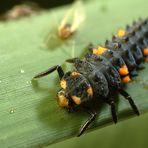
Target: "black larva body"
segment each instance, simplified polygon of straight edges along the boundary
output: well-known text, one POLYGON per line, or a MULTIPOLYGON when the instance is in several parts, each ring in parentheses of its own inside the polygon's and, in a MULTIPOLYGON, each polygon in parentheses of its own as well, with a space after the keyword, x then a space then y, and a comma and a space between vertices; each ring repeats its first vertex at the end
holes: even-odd
POLYGON ((127 83, 133 76, 137 75, 137 69, 144 68, 143 62, 148 60, 148 19, 144 20, 139 20, 138 22, 134 22, 132 27, 127 26, 126 30, 121 30, 117 35, 112 38, 112 41, 107 41, 104 47, 99 46, 95 47, 91 46, 88 52, 83 60, 79 58, 75 58, 67 60, 67 62, 71 63, 75 66, 75 70, 64 73, 61 67, 57 65, 52 67, 46 71, 43 72, 35 76, 34 78, 39 78, 44 76, 56 70, 57 70, 58 74, 60 78, 60 84, 61 88, 58 94, 58 102, 60 106, 68 109, 69 110, 78 107, 83 108, 87 112, 89 112, 91 116, 82 127, 78 135, 79 136, 81 135, 95 118, 96 116, 96 112, 90 104, 95 100, 101 100, 110 105, 111 109, 112 116, 115 123, 117 122, 117 117, 116 113, 115 106, 114 94, 118 92, 128 100, 134 112, 139 116, 139 111, 131 97, 128 93, 123 90, 123 83, 127 83))
POLYGON ((132 77, 133 76, 137 75, 136 69, 139 68, 143 68, 143 65, 144 59, 148 57, 143 54, 143 49, 147 48, 148 46, 148 22, 147 20, 143 21, 140 20, 139 22, 134 22, 132 27, 127 26, 127 35, 122 38, 118 38, 114 37, 113 38, 111 42, 107 41, 105 46, 110 49, 119 51, 127 66, 132 77))

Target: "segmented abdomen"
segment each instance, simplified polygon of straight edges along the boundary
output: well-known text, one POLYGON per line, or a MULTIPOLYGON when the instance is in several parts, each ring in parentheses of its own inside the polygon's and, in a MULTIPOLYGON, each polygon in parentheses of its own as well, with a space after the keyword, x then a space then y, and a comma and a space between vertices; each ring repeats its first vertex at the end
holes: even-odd
POLYGON ((141 69, 144 68, 144 64, 143 66, 144 61, 148 63, 148 19, 143 20, 141 18, 139 21, 135 22, 134 21, 132 26, 127 26, 125 30, 124 29, 120 29, 117 33, 117 35, 113 36, 111 41, 106 41, 105 45, 104 47, 100 46, 92 47, 91 46, 90 51, 86 56, 86 60, 92 59, 90 60, 94 59, 94 61, 98 61, 106 59, 106 61, 110 61, 110 62, 116 69, 119 73, 121 77, 123 83, 125 83, 129 82, 132 76, 136 76, 137 74, 137 69, 141 69))

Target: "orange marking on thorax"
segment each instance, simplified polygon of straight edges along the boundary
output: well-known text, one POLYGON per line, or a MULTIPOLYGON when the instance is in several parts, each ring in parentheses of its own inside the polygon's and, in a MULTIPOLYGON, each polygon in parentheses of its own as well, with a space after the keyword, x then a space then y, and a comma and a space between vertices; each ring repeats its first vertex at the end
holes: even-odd
POLYGON ((125 83, 127 83, 132 80, 130 78, 129 76, 124 76, 126 77, 122 78, 122 82, 125 83))
POLYGON ((79 72, 75 72, 75 71, 71 73, 71 76, 79 76, 81 74, 79 72))
POLYGON ((60 83, 61 88, 66 89, 67 85, 67 84, 66 80, 61 80, 60 83))
POLYGON ((143 51, 145 56, 148 56, 148 47, 143 50, 145 51, 143 51))
POLYGON ((117 37, 121 38, 125 36, 126 33, 124 29, 119 29, 117 33, 117 37))
POLYGON ((92 87, 90 87, 87 89, 87 94, 88 92, 89 96, 93 96, 93 91, 92 87))
POLYGON ((128 69, 126 65, 123 65, 120 69, 119 67, 119 71, 118 69, 120 75, 123 76, 128 74, 129 73, 128 69))
POLYGON ((108 48, 100 47, 101 46, 98 47, 91 50, 93 50, 93 54, 96 55, 102 55, 107 49, 108 48))
POLYGON ((73 96, 71 97, 74 102, 78 105, 81 104, 81 98, 76 96, 73 96))

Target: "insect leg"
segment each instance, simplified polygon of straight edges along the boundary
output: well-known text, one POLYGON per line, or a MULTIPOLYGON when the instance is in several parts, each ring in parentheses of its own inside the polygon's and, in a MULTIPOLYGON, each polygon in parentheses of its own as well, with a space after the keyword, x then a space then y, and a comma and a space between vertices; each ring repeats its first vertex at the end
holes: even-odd
POLYGON ((115 124, 116 122, 117 124, 117 117, 116 110, 115 103, 113 99, 111 99, 109 103, 110 107, 111 105, 111 110, 112 118, 115 124))
POLYGON ((82 135, 83 133, 94 120, 95 120, 97 113, 93 111, 90 111, 88 112, 88 109, 87 112, 91 115, 90 116, 83 126, 81 128, 78 135, 76 136, 78 137, 82 135))
POLYGON ((117 117, 116 110, 115 103, 113 99, 114 98, 111 98, 108 100, 109 99, 105 100, 106 103, 110 105, 111 109, 112 118, 115 124, 116 122, 117 124, 117 117))
POLYGON ((56 69, 57 71, 60 79, 63 77, 64 73, 64 72, 61 66, 57 65, 54 66, 38 74, 33 77, 34 79, 38 78, 43 77, 55 71, 56 69))
POLYGON ((70 58, 72 59, 67 59, 66 62, 71 63, 75 63, 75 61, 79 58, 70 58))
POLYGON ((140 114, 138 109, 130 95, 125 91, 122 89, 120 89, 119 92, 123 97, 124 95, 124 98, 128 100, 134 112, 138 115, 140 114))

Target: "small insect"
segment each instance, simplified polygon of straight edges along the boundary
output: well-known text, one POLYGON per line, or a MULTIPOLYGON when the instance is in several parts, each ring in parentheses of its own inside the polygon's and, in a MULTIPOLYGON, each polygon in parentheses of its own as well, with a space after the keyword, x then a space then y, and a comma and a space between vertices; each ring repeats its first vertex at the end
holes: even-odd
POLYGON ((83 22, 85 20, 85 16, 81 1, 77 1, 74 5, 65 15, 58 28, 58 34, 61 39, 66 39, 70 37, 78 28, 83 22))
POLYGON ((80 129, 78 136, 82 135, 82 134, 96 118, 97 113, 94 109, 90 104, 96 100, 101 100, 106 103, 110 106, 112 116, 114 123, 117 123, 117 118, 115 101, 114 94, 118 93, 124 97, 129 103, 135 114, 138 115, 140 114, 138 109, 132 98, 123 88, 124 84, 129 82, 132 78, 132 77, 137 75, 137 69, 141 69, 144 68, 143 62, 148 60, 148 19, 143 20, 141 19, 138 21, 133 23, 131 27, 127 26, 126 30, 119 30, 116 36, 112 37, 112 41, 106 41, 105 46, 93 46, 89 47, 88 52, 83 59, 78 58, 74 58, 66 60, 68 62, 74 65, 75 69, 72 71, 64 72, 61 66, 57 65, 52 67, 45 71, 38 74, 34 77, 36 79, 47 75, 55 71, 58 73, 60 81, 60 86, 61 88, 57 94, 58 98, 58 103, 60 107, 70 110, 77 107, 82 108, 91 115, 88 119, 80 129))
POLYGON ((44 43, 47 47, 51 47, 52 48, 56 46, 56 44, 59 44, 65 40, 70 38, 78 29, 83 22, 84 22, 85 18, 85 13, 82 2, 80 1, 76 1, 72 6, 66 13, 64 17, 62 19, 60 23, 58 21, 56 16, 54 17, 55 19, 54 23, 57 22, 55 26, 53 26, 51 31, 45 36, 44 43), (50 45, 51 44, 53 45, 50 45))

